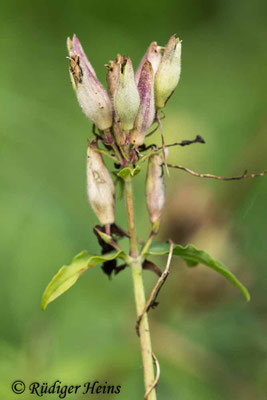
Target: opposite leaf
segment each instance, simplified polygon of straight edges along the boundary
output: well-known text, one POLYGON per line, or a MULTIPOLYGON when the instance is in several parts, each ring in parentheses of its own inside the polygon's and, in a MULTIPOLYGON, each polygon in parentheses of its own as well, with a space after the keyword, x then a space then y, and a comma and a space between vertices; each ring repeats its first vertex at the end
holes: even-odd
MULTIPOLYGON (((222 275, 227 279, 235 286, 242 291, 243 295, 246 297, 247 301, 250 301, 250 295, 248 291, 240 281, 236 278, 234 274, 227 269, 222 263, 218 261, 213 259, 209 254, 203 251, 196 249, 193 245, 188 245, 184 247, 180 245, 174 245, 173 251, 173 255, 180 256, 186 262, 189 267, 195 267, 199 262, 211 268, 216 271, 222 275)), ((163 243, 155 242, 151 244, 151 245, 147 253, 151 255, 165 255, 169 253, 170 247, 170 243, 163 243)))
POLYGON ((124 258, 124 253, 120 251, 121 252, 114 252, 99 256, 92 255, 86 251, 83 251, 76 256, 73 260, 71 264, 67 266, 63 266, 58 272, 52 279, 46 288, 43 295, 41 307, 44 310, 50 302, 54 300, 66 291, 75 284, 79 277, 89 268, 93 267, 98 264, 102 264, 103 262, 118 258, 124 258))
POLYGON ((126 167, 120 170, 117 174, 118 177, 125 180, 129 178, 133 177, 139 173, 141 169, 140 166, 138 166, 135 168, 126 167))

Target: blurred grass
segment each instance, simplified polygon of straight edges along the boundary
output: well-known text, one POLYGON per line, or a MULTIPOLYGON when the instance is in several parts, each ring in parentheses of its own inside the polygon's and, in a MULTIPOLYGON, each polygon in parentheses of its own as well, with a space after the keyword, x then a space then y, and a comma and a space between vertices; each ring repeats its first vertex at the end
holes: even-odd
MULTIPOLYGON (((164 126, 167 142, 194 138, 197 133, 205 138, 206 144, 170 150, 170 162, 182 164, 198 171, 227 175, 239 174, 248 168, 252 173, 266 168, 267 135, 266 26, 267 5, 264 0, 225 2, 220 0, 145 2, 72 1, 12 0, 1 5, 0 38, 2 52, 0 106, 1 129, 0 158, 1 194, 0 200, 1 226, 1 280, 0 391, 3 398, 15 399, 9 388, 14 379, 23 379, 28 384, 35 380, 52 382, 57 379, 76 384, 95 379, 122 385, 121 398, 135 400, 143 396, 142 371, 139 347, 134 330, 135 313, 129 273, 125 271, 110 283, 99 268, 92 269, 67 293, 50 306, 45 313, 40 311, 41 294, 52 275, 83 248, 95 253, 99 251, 91 229, 97 221, 87 203, 85 187, 85 158, 86 138, 91 135, 91 127, 80 111, 70 85, 67 69, 65 38, 74 32, 78 35, 100 78, 105 81, 105 70, 103 64, 114 58, 117 52, 130 54, 136 67, 149 43, 154 39, 163 45, 174 31, 183 39, 183 66, 181 82, 167 108, 164 126)), ((266 179, 233 183, 202 181, 178 171, 172 171, 167 183, 168 200, 165 223, 162 228, 161 238, 176 237, 207 249, 237 273, 250 288, 252 299, 251 304, 245 304, 240 294, 203 267, 188 271, 181 261, 172 262, 172 273, 162 293, 160 306, 151 316, 154 347, 163 368, 158 392, 160 399, 206 400, 265 399, 267 366, 266 323, 266 219, 267 190, 266 179)), ((136 179, 137 224, 140 236, 145 236, 149 230, 143 194, 144 185, 141 173, 136 179)), ((125 216, 122 201, 118 200, 117 221, 124 226, 125 216)), ((146 273, 148 290, 155 279, 146 273)))

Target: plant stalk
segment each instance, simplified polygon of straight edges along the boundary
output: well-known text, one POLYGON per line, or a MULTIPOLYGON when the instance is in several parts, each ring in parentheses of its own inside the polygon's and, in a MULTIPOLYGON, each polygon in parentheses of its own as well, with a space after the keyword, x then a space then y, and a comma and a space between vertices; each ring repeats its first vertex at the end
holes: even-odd
MULTIPOLYGON (((125 182, 125 191, 127 210, 128 222, 128 226, 130 237, 130 249, 131 261, 129 264, 131 268, 134 290, 137 315, 137 319, 141 315, 145 307, 146 303, 142 272, 142 263, 141 258, 139 255, 136 236, 134 210, 132 186, 132 180, 128 178, 125 182)), ((144 374, 144 379, 146 392, 151 388, 155 378, 154 375, 154 370, 152 352, 151 340, 147 313, 145 313, 140 323, 139 330, 141 346, 144 374)), ((147 400, 156 400, 156 391, 154 387, 147 397, 147 400)))

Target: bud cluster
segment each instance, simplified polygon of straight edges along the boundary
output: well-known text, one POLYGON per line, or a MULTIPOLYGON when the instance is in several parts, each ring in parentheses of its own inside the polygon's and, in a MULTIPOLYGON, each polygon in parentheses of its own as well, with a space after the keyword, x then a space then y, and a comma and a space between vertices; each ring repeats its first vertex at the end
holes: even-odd
MULTIPOLYGON (((67 43, 70 64, 69 70, 73 87, 80 105, 84 113, 93 123, 98 130, 96 134, 110 153, 123 167, 135 164, 138 159, 140 146, 144 147, 144 142, 151 126, 158 119, 158 111, 164 107, 174 91, 179 81, 181 69, 181 42, 175 35, 171 36, 166 47, 158 46, 156 42, 152 42, 148 48, 135 73, 130 57, 118 54, 115 60, 106 65, 107 69, 107 91, 97 78, 95 71, 87 58, 81 45, 75 34, 72 39, 68 38, 67 43)), ((97 142, 93 140, 88 146, 87 176, 89 201, 94 211, 103 225, 112 224, 114 220, 114 185, 100 153, 97 142)), ((150 217, 152 223, 159 219, 164 202, 164 190, 162 165, 162 157, 156 154, 149 158, 147 180, 147 201, 150 217)))
POLYGON ((106 65, 107 69, 107 80, 108 90, 107 92, 97 78, 95 71, 86 56, 76 34, 72 40, 68 38, 67 45, 69 53, 70 67, 70 75, 78 101, 84 113, 96 126, 101 131, 110 130, 115 141, 121 146, 129 141, 137 147, 143 144, 145 136, 155 119, 157 111, 165 106, 175 89, 179 81, 181 68, 181 41, 173 35, 165 48, 158 46, 156 42, 151 42, 135 74, 130 57, 118 54, 115 60, 106 65))

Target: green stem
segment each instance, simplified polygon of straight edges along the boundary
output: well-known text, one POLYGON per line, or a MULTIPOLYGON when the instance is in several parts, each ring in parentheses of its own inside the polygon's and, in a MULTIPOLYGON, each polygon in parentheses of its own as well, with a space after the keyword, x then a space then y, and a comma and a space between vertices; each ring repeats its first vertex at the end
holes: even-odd
POLYGON ((130 238, 130 254, 133 258, 137 258, 139 254, 138 251, 137 240, 136 235, 135 224, 134 209, 133 198, 132 185, 132 181, 130 177, 129 179, 125 180, 125 191, 127 210, 128 223, 128 227, 130 238))
POLYGON ((152 232, 149 237, 147 241, 142 249, 141 254, 142 257, 145 257, 146 252, 147 252, 152 242, 155 235, 155 234, 156 233, 152 232))
MULTIPOLYGON (((137 319, 141 315, 145 307, 146 303, 142 272, 142 261, 139 255, 136 236, 133 198, 131 178, 125 181, 125 191, 128 220, 128 226, 130 237, 130 250, 131 260, 129 264, 131 268, 134 290, 137 315, 137 319)), ((146 392, 150 389, 154 381, 154 371, 150 333, 147 313, 145 313, 140 323, 139 329, 143 364, 144 374, 144 379, 146 392)), ((146 400, 156 400, 156 391, 154 388, 148 396, 146 400)))

